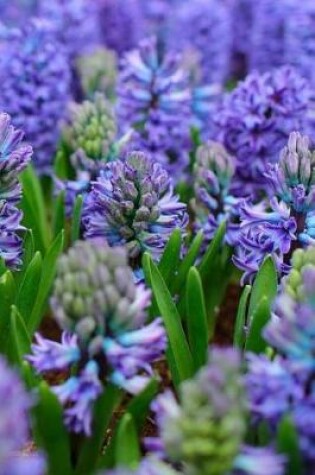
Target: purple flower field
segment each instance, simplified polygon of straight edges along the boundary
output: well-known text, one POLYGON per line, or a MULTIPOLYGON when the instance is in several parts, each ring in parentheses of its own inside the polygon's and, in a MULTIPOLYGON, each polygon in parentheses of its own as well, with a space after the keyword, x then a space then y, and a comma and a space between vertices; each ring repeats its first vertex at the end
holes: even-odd
POLYGON ((307 0, 0 0, 0 475, 315 475, 315 72, 315 1, 307 0))

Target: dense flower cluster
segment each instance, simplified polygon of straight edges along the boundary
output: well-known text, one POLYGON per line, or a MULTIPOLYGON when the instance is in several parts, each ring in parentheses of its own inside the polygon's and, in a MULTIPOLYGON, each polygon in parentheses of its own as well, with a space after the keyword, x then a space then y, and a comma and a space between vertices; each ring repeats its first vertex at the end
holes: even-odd
POLYGON ((132 271, 127 262, 127 254, 123 248, 110 249, 103 241, 77 241, 73 248, 60 258, 51 304, 57 321, 64 332, 61 343, 48 340, 37 334, 37 340, 32 347, 34 354, 28 357, 39 373, 72 367, 71 376, 63 383, 53 388, 65 408, 65 421, 72 431, 91 435, 92 415, 93 404, 110 382, 132 393, 140 392, 148 382, 152 373, 151 363, 161 356, 166 346, 166 338, 160 318, 145 326, 146 310, 150 302, 150 293, 142 284, 135 285, 132 271))
POLYGON ((2 356, 0 359, 0 475, 19 475, 22 473, 30 473, 33 475, 44 475, 45 471, 45 459, 38 453, 34 453, 28 456, 22 455, 21 452, 29 439, 29 411, 33 403, 32 399, 26 392, 17 374, 9 368, 2 356))
POLYGON ((186 50, 191 54, 196 53, 199 57, 199 61, 202 73, 202 82, 207 83, 222 83, 227 80, 230 66, 230 60, 232 44, 232 19, 231 10, 227 2, 219 0, 198 0, 193 2, 185 2, 185 5, 178 7, 176 21, 173 21, 173 29, 170 33, 170 45, 175 49, 186 50), (220 37, 220 41, 216 40, 220 37))
POLYGON ((59 134, 58 122, 63 118, 66 106, 70 96, 70 76, 69 67, 62 46, 58 41, 49 22, 37 19, 32 21, 21 30, 8 33, 6 40, 2 46, 2 52, 0 60, 0 79, 1 83, 0 102, 0 108, 10 114, 15 125, 23 129, 34 150, 34 163, 39 173, 49 173, 51 168, 58 142, 59 134))
POLYGON ((122 61, 118 87, 118 115, 120 126, 126 129, 132 126, 135 130, 135 136, 131 147, 149 152, 155 160, 161 163, 176 177, 180 177, 187 166, 189 161, 191 106, 191 96, 187 74, 180 68, 178 55, 168 54, 159 54, 156 40, 152 38, 142 42, 137 50, 133 50, 125 55, 122 61))
POLYGON ((38 0, 38 14, 43 17, 50 19, 54 26, 59 40, 64 46, 71 61, 84 52, 92 49, 100 42, 100 38, 97 2, 92 2, 88 0, 38 0))
POLYGON ((311 110, 310 108, 311 92, 307 82, 293 69, 285 67, 274 71, 263 74, 253 73, 237 86, 235 90, 227 94, 222 104, 219 104, 217 113, 214 119, 217 127, 215 138, 224 145, 229 153, 236 157, 236 178, 233 189, 234 193, 243 196, 250 194, 256 194, 266 189, 264 174, 268 163, 277 161, 279 152, 286 142, 290 134, 294 129, 305 133, 309 130, 311 110))
POLYGON ((101 31, 102 37, 105 44, 108 48, 113 50, 120 54, 131 49, 136 47, 144 34, 144 17, 139 0, 128 0, 128 7, 127 9, 125 0, 99 0, 101 31))
POLYGON ((11 123, 10 117, 6 113, 1 113, 0 116, 0 256, 8 267, 15 268, 21 264, 22 248, 22 240, 17 232, 24 230, 21 224, 22 214, 16 206, 20 200, 22 193, 21 186, 19 182, 19 173, 29 164, 32 154, 32 150, 31 146, 23 142, 24 135, 22 131, 15 129, 11 123))
POLYGON ((241 208, 240 213, 241 220, 239 238, 239 244, 234 261, 237 266, 245 272, 243 279, 250 279, 257 271, 267 254, 273 254, 280 273, 287 271, 292 253, 295 248, 313 244, 315 234, 314 223, 315 201, 314 197, 315 187, 315 154, 309 150, 309 140, 307 136, 302 136, 298 133, 292 132, 289 138, 288 144, 281 152, 279 162, 267 165, 265 176, 273 197, 258 204, 244 203, 241 208))
POLYGON ((105 238, 110 246, 126 245, 131 259, 136 259, 145 251, 150 251, 155 259, 159 259, 167 241, 173 231, 177 228, 184 232, 188 221, 185 204, 180 202, 177 196, 173 192, 173 186, 170 177, 160 164, 153 161, 149 156, 142 152, 131 152, 125 160, 117 160, 110 163, 101 173, 97 181, 92 184, 92 189, 87 198, 83 216, 83 222, 85 229, 85 237, 89 239, 99 237, 105 238))
POLYGON ((307 422, 314 416, 314 368, 315 330, 315 304, 314 297, 315 281, 314 248, 304 251, 298 250, 294 255, 293 260, 294 266, 291 272, 284 281, 281 291, 276 300, 274 308, 274 314, 264 331, 264 335, 268 343, 281 354, 272 361, 263 356, 251 356, 249 364, 249 372, 247 377, 248 389, 250 397, 250 407, 254 422, 266 421, 274 428, 287 413, 291 414, 299 435, 300 447, 305 458, 306 469, 313 466, 315 458, 314 432, 307 422))
POLYGON ((195 199, 193 203, 194 210, 196 214, 196 225, 197 229, 203 229, 207 242, 211 241, 219 225, 223 221, 228 221, 227 240, 232 244, 234 227, 232 223, 233 219, 237 216, 236 207, 238 200, 231 196, 230 191, 231 183, 234 172, 234 160, 219 143, 210 141, 199 147, 196 154, 196 159, 194 167, 194 183, 195 199))

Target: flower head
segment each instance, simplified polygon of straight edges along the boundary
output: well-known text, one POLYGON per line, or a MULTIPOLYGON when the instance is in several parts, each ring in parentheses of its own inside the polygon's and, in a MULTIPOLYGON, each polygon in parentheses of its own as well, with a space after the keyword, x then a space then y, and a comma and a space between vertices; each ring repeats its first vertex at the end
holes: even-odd
POLYGON ((207 83, 224 83, 227 79, 230 67, 230 59, 232 43, 232 19, 231 10, 225 1, 218 0, 197 0, 193 2, 186 2, 186 4, 177 8, 177 14, 169 35, 171 46, 175 49, 185 50, 191 54, 197 53, 198 54, 202 72, 202 82, 207 83))
POLYGON ((229 472, 238 453, 245 431, 245 405, 242 380, 240 372, 240 358, 238 353, 234 350, 216 348, 212 351, 208 365, 199 371, 194 378, 181 384, 178 403, 170 391, 158 397, 154 405, 160 434, 166 454, 173 462, 182 463, 187 467, 188 473, 201 474, 207 473, 220 474, 229 472))
POLYGON ((39 173, 45 173, 50 170, 57 146, 59 135, 58 123, 63 117, 66 105, 70 95, 70 73, 67 58, 61 45, 58 41, 49 23, 39 19, 34 19, 18 32, 9 33, 3 47, 0 62, 1 93, 0 98, 0 107, 11 115, 14 124, 25 131, 27 139, 32 145, 34 149, 34 163, 39 173))
POLYGON ((73 248, 60 258, 51 303, 54 315, 61 328, 66 331, 63 334, 61 344, 48 340, 38 335, 32 347, 33 354, 27 358, 39 372, 72 368, 71 375, 64 383, 54 387, 54 391, 65 406, 65 421, 70 430, 79 433, 91 434, 93 404, 110 382, 134 394, 142 390, 148 382, 152 373, 151 363, 161 356, 166 347, 167 340, 160 318, 145 327, 146 311, 150 302, 150 292, 141 284, 135 284, 132 271, 128 265, 126 251, 122 248, 111 249, 102 240, 95 241, 77 241, 73 248))
POLYGON ((92 2, 88 0, 39 0, 38 10, 38 14, 43 17, 49 19, 52 23, 55 31, 60 42, 64 47, 70 59, 72 60, 85 51, 91 51, 100 41, 100 35, 98 17, 98 9, 97 2, 92 2))
POLYGON ((286 459, 284 455, 278 453, 271 447, 253 447, 245 445, 236 459, 234 463, 234 469, 232 473, 234 475, 285 475, 286 459))
POLYGON ((293 69, 285 67, 264 74, 252 73, 231 92, 226 95, 222 103, 218 107, 218 112, 213 118, 218 130, 213 134, 216 140, 223 143, 229 153, 236 157, 236 178, 233 185, 234 194, 245 196, 252 194, 257 196, 262 191, 268 191, 265 174, 268 163, 275 163, 278 159, 279 152, 286 143, 292 130, 300 130, 306 133, 310 126, 310 105, 311 91, 307 82, 293 69))
POLYGON ((235 212, 235 208, 238 201, 230 195, 230 189, 233 173, 234 175, 234 159, 227 152, 223 146, 215 142, 210 141, 204 145, 200 146, 197 150, 194 168, 194 174, 195 178, 194 183, 195 199, 193 203, 197 221, 197 228, 203 228, 206 232, 206 240, 210 241, 215 233, 220 223, 224 220, 232 219, 235 212))
POLYGON ((87 100, 80 104, 74 103, 70 105, 68 124, 65 128, 63 134, 66 145, 71 154, 70 160, 75 170, 82 170, 94 173, 100 169, 101 162, 105 163, 110 160, 114 152, 114 140, 116 136, 116 123, 113 110, 111 105, 101 93, 96 93, 92 101, 87 100))
POLYGON ((174 195, 170 177, 160 164, 152 161, 145 153, 135 152, 129 154, 126 160, 117 160, 109 164, 92 186, 92 190, 88 196, 83 214, 83 223, 86 229, 85 236, 89 239, 97 237, 102 237, 106 239, 110 246, 126 245, 131 258, 138 258, 141 253, 147 250, 151 252, 155 259, 159 258, 170 235, 177 228, 184 230, 187 224, 186 206, 174 195))
POLYGON ((36 453, 28 457, 21 455, 16 454, 23 449, 28 440, 29 434, 29 420, 28 413, 32 405, 32 401, 30 397, 26 392, 17 374, 12 370, 8 366, 2 357, 0 359, 0 475, 18 475, 22 473, 31 473, 35 475, 44 475, 45 469, 44 459, 36 453))
POLYGON ((123 129, 134 128, 136 132, 131 146, 133 150, 144 150, 150 153, 154 159, 163 164, 166 169, 180 178, 189 161, 191 106, 191 97, 189 86, 188 75, 180 66, 179 58, 171 53, 159 54, 156 40, 152 38, 141 42, 137 50, 133 50, 125 55, 122 60, 118 86, 118 116, 123 129))
POLYGON ((144 27, 145 27, 143 14, 139 0, 128 0, 128 4, 127 6, 125 0, 99 0, 100 8, 101 34, 106 47, 117 52, 120 55, 126 51, 135 48, 144 34, 144 27), (129 35, 125 35, 127 31, 129 35))

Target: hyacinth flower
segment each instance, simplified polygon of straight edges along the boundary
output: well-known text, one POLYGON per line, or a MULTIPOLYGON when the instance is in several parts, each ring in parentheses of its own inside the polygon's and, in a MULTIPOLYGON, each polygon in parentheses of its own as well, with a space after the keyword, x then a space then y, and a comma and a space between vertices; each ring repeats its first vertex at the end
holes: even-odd
POLYGON ((314 226, 315 214, 315 154, 309 150, 309 140, 307 136, 303 136, 296 132, 292 132, 289 138, 288 144, 281 152, 279 162, 268 165, 265 175, 273 197, 256 205, 246 202, 240 207, 240 226, 239 243, 234 260, 235 264, 244 272, 243 280, 251 280, 268 253, 273 256, 278 268, 280 275, 287 272, 290 267, 290 260, 293 252, 296 248, 314 244, 315 231, 314 226))
POLYGON ((84 52, 93 50, 100 42, 99 17, 98 19, 99 8, 96 2, 92 2, 88 0, 38 0, 38 15, 48 19, 52 22, 59 41, 64 47, 71 61, 84 52))
POLYGON ((64 190, 66 195, 66 206, 68 214, 71 213, 76 196, 80 194, 84 196, 90 189, 91 180, 95 180, 102 169, 107 163, 116 158, 127 137, 123 137, 120 141, 116 141, 116 120, 112 106, 101 93, 96 93, 93 100, 87 100, 81 103, 73 103, 69 105, 68 121, 64 124, 63 133, 63 142, 58 153, 58 159, 63 159, 69 161, 74 173, 76 180, 63 181, 57 178, 56 185, 58 191, 64 190))
POLYGON ((0 475, 21 475, 22 473, 36 475, 42 475, 46 474, 44 457, 40 454, 36 452, 29 455, 21 454, 29 439, 29 412, 33 404, 32 398, 27 393, 18 375, 10 368, 2 357, 0 357, 0 475))
POLYGON ((132 269, 128 266, 126 251, 122 248, 110 249, 103 240, 79 241, 64 255, 60 257, 51 303, 54 316, 63 331, 61 343, 48 340, 38 334, 32 348, 33 354, 28 358, 39 373, 63 369, 72 369, 68 380, 52 388, 61 402, 65 406, 64 413, 65 422, 71 431, 91 435, 93 404, 110 383, 118 386, 133 394, 143 390, 152 375, 151 363, 161 357, 166 347, 166 335, 159 318, 145 326, 146 311, 150 303, 150 293, 143 285, 134 283, 132 269))
POLYGON ((198 0, 191 2, 187 2, 183 5, 178 6, 175 21, 172 22, 173 27, 169 35, 170 39, 169 43, 172 48, 197 53, 200 59, 201 71, 201 79, 204 84, 215 83, 223 84, 227 80, 230 68, 230 62, 232 42, 232 21, 231 9, 227 2, 219 0, 198 0))
POLYGON ((287 18, 291 15, 288 11, 291 0, 280 0, 276 2, 272 0, 261 0, 254 6, 253 10, 249 60, 251 69, 265 72, 269 70, 283 65, 286 61, 286 41, 285 34, 287 18))
POLYGON ((229 244, 233 245, 235 238, 235 233, 238 225, 234 224, 237 218, 237 207, 239 200, 231 195, 230 190, 235 167, 234 158, 230 156, 222 145, 212 141, 208 141, 205 145, 201 145, 197 150, 196 155, 196 160, 194 166, 194 187, 195 197, 192 204, 196 217, 195 225, 197 230, 200 229, 204 230, 205 241, 210 242, 222 221, 227 221, 227 230, 226 239, 229 244))
POLYGON ((252 73, 231 92, 227 93, 214 116, 214 123, 213 138, 222 143, 230 154, 236 158, 236 175, 233 186, 233 195, 238 196, 258 195, 268 191, 265 175, 267 164, 277 162, 279 151, 287 142, 290 133, 294 130, 299 130, 303 133, 308 133, 311 121, 311 91, 307 82, 293 69, 285 67, 264 74, 252 73))
POLYGON ((81 85, 85 98, 92 99, 96 93, 103 93, 107 99, 112 100, 114 99, 115 94, 117 71, 117 59, 114 52, 104 47, 97 47, 93 52, 80 55, 77 61, 77 67, 81 85))
POLYGON ((14 128, 11 122, 10 116, 5 113, 0 113, 0 256, 8 268, 17 269, 21 263, 21 259, 23 251, 22 246, 22 240, 18 233, 26 229, 21 225, 22 213, 16 206, 20 200, 22 193, 21 186, 19 182, 19 173, 23 171, 31 160, 32 152, 32 147, 23 142, 24 135, 22 131, 14 128))
POLYGON ((265 421, 274 429, 284 416, 289 414, 293 421, 299 437, 299 443, 304 463, 305 473, 312 473, 307 471, 314 467, 315 458, 314 429, 310 422, 313 418, 315 413, 315 387, 314 383, 315 353, 315 302, 314 298, 315 280, 315 248, 310 248, 305 251, 299 250, 295 251, 292 261, 292 269, 287 277, 283 280, 280 292, 275 301, 273 315, 263 332, 266 342, 280 354, 271 361, 264 356, 254 355, 250 357, 247 378, 250 409, 253 423, 265 421))
POLYGON ((254 0, 236 0, 232 7, 233 37, 232 42, 232 58, 231 71, 234 76, 238 78, 242 78, 247 74, 248 70, 249 57, 251 50, 251 41, 249 41, 249 37, 251 37, 251 33, 253 21, 253 13, 255 2, 254 0))
POLYGON ((20 26, 26 20, 28 16, 35 14, 36 10, 36 0, 0 0, 0 12, 1 20, 5 25, 16 26, 20 26))
POLYGON ((314 32, 315 16, 315 6, 313 0, 306 0, 302 2, 291 2, 290 7, 290 14, 286 16, 285 40, 286 44, 286 60, 289 64, 293 64, 301 73, 305 77, 309 79, 310 83, 314 86, 315 82, 314 68, 312 66, 314 60, 315 50, 315 36, 314 32))
POLYGON ((241 358, 239 353, 236 349, 214 347, 209 353, 209 362, 190 380, 180 384, 178 401, 170 390, 159 396, 154 402, 152 408, 156 414, 159 438, 146 438, 147 447, 160 456, 180 468, 180 473, 187 475, 221 474, 230 473, 234 475, 263 475, 267 473, 274 475, 284 475, 285 458, 274 451, 271 447, 257 448, 242 444, 246 431, 246 412, 247 404, 244 379, 241 373, 241 358))
POLYGON ((3 45, 0 61, 0 75, 1 81, 0 108, 10 114, 15 125, 24 130, 28 140, 32 144, 34 151, 34 164, 38 172, 42 174, 51 172, 51 168, 57 146, 60 133, 59 122, 63 118, 67 102, 70 96, 70 74, 66 56, 49 23, 43 20, 35 19, 29 22, 21 30, 8 33, 3 45))
POLYGON ((123 160, 117 160, 110 163, 101 173, 98 179, 92 185, 92 189, 87 198, 82 219, 85 230, 85 238, 90 239, 100 237, 106 240, 110 246, 126 246, 130 257, 134 263, 138 263, 144 251, 149 251, 154 259, 158 261, 172 232, 177 228, 184 232, 188 222, 185 203, 180 203, 178 197, 174 195, 171 178, 159 163, 155 162, 146 154, 142 152, 132 152, 123 160))
POLYGON ((120 55, 129 50, 136 47, 145 34, 145 22, 143 12, 140 4, 140 0, 128 0, 128 6, 125 0, 98 0, 99 6, 99 16, 101 28, 101 34, 103 42, 107 48, 115 51, 120 55))
POLYGON ((118 97, 118 118, 123 130, 127 130, 131 127, 135 129, 135 135, 131 145, 132 150, 141 150, 150 153, 153 159, 159 162, 175 177, 181 178, 189 162, 191 110, 191 95, 189 87, 189 78, 185 71, 180 66, 180 57, 171 53, 159 53, 156 39, 152 38, 141 42, 138 49, 128 52, 122 59, 117 91, 118 97))

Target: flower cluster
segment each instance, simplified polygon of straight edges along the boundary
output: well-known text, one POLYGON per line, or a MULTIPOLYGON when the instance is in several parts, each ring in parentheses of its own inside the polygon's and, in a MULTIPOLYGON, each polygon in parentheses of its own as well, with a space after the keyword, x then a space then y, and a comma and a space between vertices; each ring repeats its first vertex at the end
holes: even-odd
POLYGON ((108 48, 113 50, 120 54, 124 53, 124 52, 136 47, 144 34, 144 17, 139 0, 128 0, 128 5, 127 9, 125 0, 99 0, 101 31, 103 41, 108 48))
POLYGON ((92 100, 86 100, 81 103, 72 103, 69 107, 68 120, 63 129, 63 142, 58 152, 58 158, 68 160, 74 171, 75 180, 63 181, 57 178, 55 181, 57 190, 65 192, 65 199, 68 214, 71 214, 76 197, 80 194, 84 196, 90 189, 90 184, 91 180, 96 178, 100 170, 117 155, 122 143, 115 143, 116 135, 116 121, 112 106, 106 99, 102 93, 96 93, 92 100))
POLYGON ((30 397, 26 392, 17 374, 9 368, 2 356, 0 359, 0 475, 19 475, 22 473, 30 473, 33 475, 44 475, 45 471, 45 461, 42 455, 38 453, 34 453, 28 456, 22 455, 22 451, 29 439, 29 411, 33 403, 30 397))
POLYGON ((239 238, 239 243, 234 260, 235 264, 245 272, 243 279, 251 279, 268 253, 272 254, 278 266, 279 273, 286 272, 294 249, 314 243, 315 230, 314 225, 315 201, 314 197, 315 187, 315 154, 309 150, 309 141, 307 136, 302 136, 298 133, 292 132, 289 138, 288 145, 281 151, 279 163, 268 164, 265 176, 273 197, 256 205, 246 202, 241 206, 240 215, 241 220, 239 238))
POLYGON ((187 74, 179 65, 179 58, 171 53, 159 54, 156 40, 152 38, 142 42, 137 50, 133 50, 125 55, 122 61, 118 87, 118 117, 122 128, 126 129, 133 127, 136 133, 131 148, 149 152, 153 158, 164 165, 167 170, 177 177, 181 177, 189 162, 191 107, 191 96, 187 74))
POLYGON ((241 361, 240 355, 235 349, 222 349, 214 347, 210 353, 208 364, 197 373, 193 379, 183 382, 179 390, 179 403, 170 390, 157 398, 153 405, 158 424, 160 440, 147 438, 147 445, 159 449, 165 457, 184 469, 179 473, 201 475, 206 473, 221 474, 225 473, 242 474, 264 474, 269 467, 269 473, 276 475, 283 474, 284 458, 276 454, 269 448, 260 449, 242 445, 246 427, 245 421, 246 407, 246 400, 243 380, 240 367, 241 361), (256 463, 262 463, 261 471, 255 472, 256 463))
POLYGON ((150 302, 150 292, 142 285, 135 285, 132 271, 127 262, 127 254, 123 248, 110 249, 103 241, 93 241, 79 241, 60 259, 51 302, 55 318, 64 332, 61 343, 48 340, 37 334, 37 342, 32 346, 33 354, 28 358, 39 372, 72 368, 71 375, 65 382, 53 388, 59 399, 65 406, 65 420, 70 430, 79 433, 91 434, 93 404, 110 383, 117 385, 132 393, 136 393, 143 389, 152 375, 151 363, 161 356, 166 346, 166 336, 159 318, 145 326, 146 310, 150 302))
POLYGON ((233 189, 235 195, 246 196, 250 194, 258 194, 262 191, 266 191, 266 186, 264 174, 268 163, 277 161, 279 152, 286 142, 291 132, 296 129, 307 134, 310 126, 311 105, 310 107, 311 92, 307 82, 293 69, 285 67, 263 74, 253 73, 237 86, 235 90, 225 96, 223 103, 218 105, 218 109, 214 119, 217 130, 213 132, 215 139, 224 144, 228 152, 236 157, 236 177, 233 189))
POLYGON ((59 137, 59 129, 58 124, 63 117, 67 102, 70 96, 70 76, 69 67, 62 46, 58 41, 49 23, 43 20, 36 19, 31 21, 21 30, 8 33, 6 40, 2 45, 2 52, 0 60, 0 79, 1 83, 0 108, 8 112, 12 117, 14 124, 25 131, 27 138, 31 143, 34 149, 34 163, 38 172, 42 174, 50 172, 59 137))
POLYGON ((83 222, 85 229, 85 237, 89 239, 99 237, 105 238, 110 246, 126 245, 131 259, 138 259, 144 251, 149 251, 155 260, 160 257, 167 241, 174 230, 178 228, 185 232, 188 219, 186 212, 186 205, 180 202, 174 194, 171 180, 167 172, 147 155, 141 152, 131 152, 125 160, 117 160, 110 163, 101 173, 97 181, 92 184, 92 189, 87 198, 85 208, 83 212, 83 222))
POLYGON ((223 146, 215 142, 209 141, 205 145, 201 145, 197 150, 196 159, 194 166, 194 183, 195 199, 193 203, 193 207, 196 215, 196 225, 197 229, 203 229, 207 242, 211 241, 219 225, 223 221, 228 221, 227 239, 231 244, 233 241, 233 232, 234 228, 232 222, 236 214, 236 207, 238 200, 231 196, 230 191, 231 183, 234 172, 234 159, 228 154, 223 146))
POLYGON ((249 361, 249 368, 247 378, 251 414, 254 423, 264 420, 274 429, 284 416, 290 413, 298 433, 301 450, 305 459, 306 470, 314 465, 315 457, 314 432, 308 423, 314 416, 314 371, 315 363, 314 359, 315 339, 315 303, 314 299, 315 279, 315 268, 314 249, 309 249, 305 251, 297 250, 293 257, 293 268, 287 278, 283 280, 282 288, 276 300, 272 318, 264 330, 264 336, 267 342, 280 353, 274 360, 270 360, 264 356, 252 355, 249 361))
POLYGON ((88 0, 38 0, 38 14, 43 17, 48 19, 53 23, 58 39, 65 49, 71 61, 72 61, 79 55, 86 51, 92 50, 100 41, 100 36, 98 14, 99 12, 97 2, 92 2, 88 0))
POLYGON ((23 142, 24 133, 14 128, 8 115, 4 113, 0 113, 0 256, 8 267, 15 268, 21 264, 22 248, 22 240, 17 233, 25 229, 21 226, 22 214, 16 206, 20 200, 22 193, 21 186, 18 179, 20 173, 29 164, 32 154, 32 150, 31 146, 23 142))
POLYGON ((184 6, 178 7, 176 21, 173 21, 173 28, 170 33, 170 45, 176 49, 186 50, 188 54, 198 54, 202 75, 202 83, 223 83, 227 80, 230 67, 230 61, 232 45, 232 19, 231 10, 227 2, 219 0, 198 0, 193 2, 186 2, 184 6), (220 41, 215 40, 220 37, 220 41))

